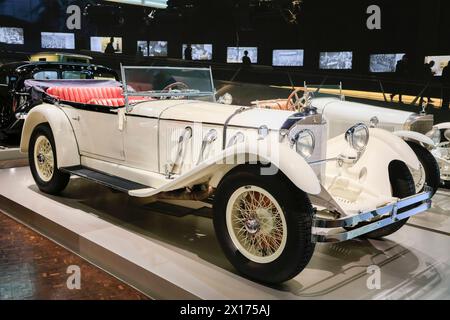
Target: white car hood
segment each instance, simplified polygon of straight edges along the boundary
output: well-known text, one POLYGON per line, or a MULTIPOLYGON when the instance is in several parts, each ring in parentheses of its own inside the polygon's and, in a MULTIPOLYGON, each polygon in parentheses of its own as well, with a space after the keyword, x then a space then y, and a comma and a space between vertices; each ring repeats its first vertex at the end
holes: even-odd
POLYGON ((317 108, 325 116, 331 117, 333 120, 344 119, 353 119, 357 121, 368 122, 375 116, 379 119, 380 123, 384 123, 395 124, 403 126, 410 116, 416 113, 385 108, 359 103, 344 101, 334 98, 316 98, 312 100, 313 106, 317 108))
MULTIPOLYGON (((158 118, 162 120, 169 120, 193 122, 224 125, 229 118, 238 110, 243 107, 237 106, 233 106, 207 102, 197 101, 175 100, 161 100, 142 103, 134 107, 131 114, 140 116, 144 116, 158 118)), ((290 112, 275 110, 253 108, 247 110, 232 117, 229 126, 234 126, 256 128, 265 125, 272 130, 279 130, 285 122, 295 112, 290 112)))

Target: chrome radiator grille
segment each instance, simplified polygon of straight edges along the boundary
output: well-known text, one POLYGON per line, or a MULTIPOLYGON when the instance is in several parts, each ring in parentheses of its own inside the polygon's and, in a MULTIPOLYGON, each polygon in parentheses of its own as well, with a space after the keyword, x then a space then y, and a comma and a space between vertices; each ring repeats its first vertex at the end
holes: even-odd
POLYGON ((420 116, 412 120, 408 123, 407 122, 405 130, 406 129, 412 131, 414 131, 420 133, 425 134, 432 130, 433 125, 434 123, 434 119, 432 115, 428 115, 424 116, 420 116))

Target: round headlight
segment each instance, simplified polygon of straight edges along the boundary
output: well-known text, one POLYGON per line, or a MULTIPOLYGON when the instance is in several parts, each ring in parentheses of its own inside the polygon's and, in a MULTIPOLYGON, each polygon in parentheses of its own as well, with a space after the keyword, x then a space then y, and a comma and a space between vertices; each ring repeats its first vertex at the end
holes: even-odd
POLYGON ((430 138, 435 144, 436 145, 440 144, 441 140, 441 133, 439 129, 435 128, 434 127, 431 131, 426 134, 426 136, 430 138))
POLYGON ((345 138, 346 140, 352 148, 359 152, 360 152, 364 151, 369 141, 369 131, 368 127, 364 124, 358 124, 350 128, 346 133, 345 138))
POLYGON ((296 151, 303 157, 306 159, 310 158, 313 155, 315 147, 315 137, 312 131, 310 130, 306 129, 299 132, 296 137, 295 140, 296 151))

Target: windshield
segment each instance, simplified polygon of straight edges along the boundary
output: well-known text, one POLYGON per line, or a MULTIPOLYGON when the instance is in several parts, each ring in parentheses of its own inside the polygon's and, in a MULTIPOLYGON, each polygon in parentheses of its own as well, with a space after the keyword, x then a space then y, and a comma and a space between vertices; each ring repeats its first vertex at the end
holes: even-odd
POLYGON ((215 90, 210 69, 188 68, 156 67, 122 67, 122 74, 125 97, 149 97, 163 99, 192 99, 206 101, 215 102, 215 90))

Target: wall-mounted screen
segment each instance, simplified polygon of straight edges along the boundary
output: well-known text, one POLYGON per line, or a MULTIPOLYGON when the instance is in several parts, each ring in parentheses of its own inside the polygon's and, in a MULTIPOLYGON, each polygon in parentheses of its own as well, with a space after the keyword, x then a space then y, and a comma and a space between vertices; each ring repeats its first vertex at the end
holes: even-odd
POLYGON ((108 48, 108 53, 122 53, 122 38, 118 37, 92 37, 90 38, 91 46, 91 51, 97 52, 101 52, 105 53, 107 48, 108 48))
POLYGON ((370 66, 369 68, 371 73, 391 73, 396 71, 396 66, 398 61, 402 60, 404 54, 373 54, 371 55, 370 56, 370 66))
POLYGON ((273 66, 303 66, 304 60, 304 50, 296 49, 293 49, 289 50, 274 50, 273 53, 273 66))
POLYGON ((0 27, 0 43, 12 44, 23 45, 24 43, 24 32, 22 28, 8 27, 0 27))
POLYGON ((246 51, 248 52, 248 56, 250 59, 251 63, 255 64, 258 63, 258 48, 256 47, 228 47, 227 50, 227 63, 241 63, 246 51))
POLYGON ((164 57, 168 56, 168 42, 166 41, 150 41, 149 44, 149 54, 150 56, 159 57, 164 57))
POLYGON ((137 41, 137 52, 140 53, 141 56, 143 56, 147 57, 149 52, 148 49, 148 42, 146 41, 137 41))
POLYGON ((347 70, 352 69, 353 56, 353 52, 320 52, 320 61, 319 65, 320 69, 347 70))
POLYGON ((436 62, 435 63, 434 67, 432 69, 434 76, 442 76, 443 70, 448 64, 450 61, 450 55, 442 55, 438 56, 427 56, 425 59, 425 63, 429 63, 432 61, 436 62))
MULTIPOLYGON (((191 45, 192 49, 192 59, 195 60, 212 60, 213 45, 211 44, 193 44, 191 45)), ((187 47, 187 44, 184 44, 182 48, 182 56, 184 60, 185 58, 185 51, 187 47)))
POLYGON ((166 57, 168 54, 168 42, 166 41, 138 41, 137 43, 138 49, 141 53, 142 57, 143 56, 149 57, 147 56, 156 57, 166 57))
POLYGON ((75 35, 72 33, 58 33, 42 32, 41 35, 41 47, 45 49, 75 49, 75 35))

